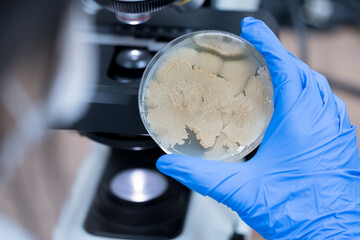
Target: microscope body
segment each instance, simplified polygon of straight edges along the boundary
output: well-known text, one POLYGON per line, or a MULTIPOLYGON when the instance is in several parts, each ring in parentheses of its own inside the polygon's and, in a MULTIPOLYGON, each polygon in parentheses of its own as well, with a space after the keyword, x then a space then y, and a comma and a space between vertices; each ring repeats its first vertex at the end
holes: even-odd
POLYGON ((91 87, 93 99, 86 103, 88 110, 81 118, 69 125, 56 126, 60 128, 78 131, 96 142, 101 143, 84 162, 54 233, 53 239, 155 239, 227 239, 233 232, 234 217, 230 210, 210 199, 191 192, 176 181, 156 171, 155 162, 164 153, 151 138, 142 124, 138 108, 138 90, 142 74, 150 60, 158 51, 170 41, 182 35, 199 30, 219 30, 226 31, 239 35, 241 31, 241 20, 248 15, 265 21, 273 31, 277 31, 277 24, 268 12, 259 11, 255 12, 221 11, 205 6, 191 12, 181 13, 173 8, 167 8, 152 14, 150 19, 139 25, 123 24, 110 11, 100 11, 95 14, 95 28, 88 32, 88 42, 98 50, 97 83, 91 87))

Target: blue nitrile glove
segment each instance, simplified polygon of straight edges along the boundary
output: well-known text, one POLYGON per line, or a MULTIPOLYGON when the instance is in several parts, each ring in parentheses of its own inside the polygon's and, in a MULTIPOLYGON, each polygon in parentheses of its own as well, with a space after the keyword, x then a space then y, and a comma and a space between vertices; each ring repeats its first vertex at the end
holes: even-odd
POLYGON ((344 102, 333 94, 325 77, 314 71, 286 50, 272 32, 263 22, 250 18, 245 18, 242 22, 242 37, 250 42, 264 56, 270 71, 274 88, 274 114, 258 151, 250 161, 243 163, 218 162, 172 154, 161 157, 156 164, 160 171, 174 178, 196 192, 209 196, 233 209, 250 226, 267 239, 360 239, 360 161, 356 135, 356 127, 351 125, 344 102))

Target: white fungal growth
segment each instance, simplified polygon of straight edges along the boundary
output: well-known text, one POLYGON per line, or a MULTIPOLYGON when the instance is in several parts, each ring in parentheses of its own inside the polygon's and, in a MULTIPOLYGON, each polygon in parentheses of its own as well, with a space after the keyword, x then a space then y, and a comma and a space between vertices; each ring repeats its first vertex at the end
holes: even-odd
MULTIPOLYGON (((264 131, 270 119, 273 110, 272 99, 272 89, 268 72, 265 68, 260 68, 252 61, 247 58, 241 60, 225 59, 221 56, 230 55, 230 46, 224 46, 219 50, 216 45, 221 54, 206 52, 199 52, 193 48, 182 47, 172 52, 161 62, 149 83, 145 92, 146 117, 151 131, 156 135, 157 139, 165 149, 183 145, 188 141, 190 130, 194 133, 198 142, 203 149, 203 157, 210 159, 222 159, 226 156, 232 156, 258 139, 264 131)), ((194 39, 197 44, 210 50, 218 39, 211 39, 206 43, 201 39, 194 39)))
POLYGON ((215 143, 214 146, 207 150, 204 154, 207 159, 216 160, 223 159, 225 155, 229 157, 236 153, 239 149, 239 145, 230 140, 224 133, 221 133, 217 138, 215 143))
POLYGON ((199 69, 207 73, 218 74, 223 64, 223 60, 218 56, 217 55, 205 52, 200 52, 202 53, 198 53, 198 62, 195 63, 194 66, 195 69, 199 69))
POLYGON ((220 35, 215 35, 212 33, 204 33, 194 36, 192 39, 196 45, 198 45, 200 48, 216 52, 218 54, 227 57, 238 56, 244 54, 245 51, 246 53, 246 47, 236 38, 232 36, 220 35))
POLYGON ((256 73, 256 70, 257 66, 251 60, 247 59, 245 60, 229 61, 225 61, 221 68, 219 72, 219 75, 223 77, 232 84, 233 84, 236 93, 243 91, 248 79, 256 73))

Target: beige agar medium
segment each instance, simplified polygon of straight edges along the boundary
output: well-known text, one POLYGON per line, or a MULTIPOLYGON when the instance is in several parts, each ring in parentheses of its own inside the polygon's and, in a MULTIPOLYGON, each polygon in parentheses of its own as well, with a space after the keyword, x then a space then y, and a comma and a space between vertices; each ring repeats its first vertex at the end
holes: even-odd
POLYGON ((153 57, 145 71, 140 85, 139 100, 140 113, 144 124, 148 132, 162 149, 168 153, 175 153, 214 160, 231 161, 238 161, 257 147, 260 143, 273 113, 273 89, 268 69, 263 58, 250 43, 235 35, 229 33, 217 31, 200 31, 183 36, 171 42, 153 57))

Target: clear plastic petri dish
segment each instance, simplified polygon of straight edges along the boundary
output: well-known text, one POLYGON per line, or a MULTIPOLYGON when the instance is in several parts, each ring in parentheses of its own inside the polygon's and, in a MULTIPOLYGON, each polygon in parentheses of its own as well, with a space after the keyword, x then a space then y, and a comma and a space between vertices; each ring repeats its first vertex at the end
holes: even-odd
POLYGON ((141 117, 145 127, 157 144, 167 153, 174 153, 213 160, 230 161, 239 161, 259 145, 264 135, 273 113, 273 89, 267 65, 261 54, 247 41, 233 34, 220 31, 198 31, 180 37, 170 42, 152 58, 144 72, 139 89, 139 108, 141 117))

